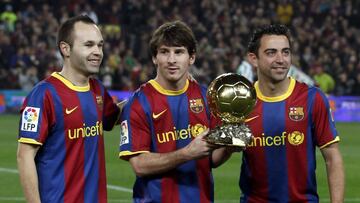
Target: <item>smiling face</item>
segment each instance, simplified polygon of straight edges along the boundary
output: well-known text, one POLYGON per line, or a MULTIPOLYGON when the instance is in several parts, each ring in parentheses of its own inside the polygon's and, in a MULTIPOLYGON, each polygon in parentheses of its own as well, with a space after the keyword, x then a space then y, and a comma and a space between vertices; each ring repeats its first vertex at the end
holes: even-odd
POLYGON ((185 83, 187 79, 188 75, 187 74, 190 66, 194 63, 195 59, 195 55, 189 55, 188 51, 185 47, 181 47, 161 45, 158 49, 156 55, 152 58, 153 62, 157 68, 157 74, 156 79, 164 88, 168 89, 172 89, 172 87, 177 86, 181 88, 185 83))
POLYGON ((70 65, 75 72, 88 76, 99 72, 99 68, 103 58, 103 52, 102 48, 104 43, 103 38, 99 29, 96 25, 92 24, 87 24, 82 22, 78 22, 74 25, 74 29, 72 33, 73 41, 72 46, 69 52, 69 59, 70 65))
POLYGON ((263 35, 260 40, 260 45, 257 54, 253 53, 249 53, 249 57, 250 61, 257 69, 259 80, 268 81, 272 83, 278 83, 283 81, 287 78, 287 74, 290 68, 291 62, 291 51, 289 42, 288 38, 284 35, 263 35))

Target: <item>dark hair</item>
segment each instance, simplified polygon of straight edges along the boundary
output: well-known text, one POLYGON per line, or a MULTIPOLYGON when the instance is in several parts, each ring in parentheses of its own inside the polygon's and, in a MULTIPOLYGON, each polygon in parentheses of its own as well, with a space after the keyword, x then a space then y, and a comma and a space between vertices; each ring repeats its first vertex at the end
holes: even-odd
POLYGON ((62 24, 61 25, 58 31, 57 40, 57 47, 58 47, 61 54, 63 57, 63 55, 60 49, 60 42, 63 42, 61 41, 68 43, 72 48, 73 42, 73 32, 75 23, 80 22, 82 22, 86 24, 96 24, 91 18, 86 15, 78 15, 67 20, 62 24))
POLYGON ((290 31, 285 25, 275 24, 273 25, 266 25, 255 30, 248 45, 248 52, 251 53, 255 53, 258 57, 258 52, 260 45, 260 41, 263 35, 285 35, 287 38, 289 42, 290 48, 291 46, 291 42, 290 31))
POLYGON ((179 21, 174 21, 172 22, 168 22, 162 25, 157 29, 156 29, 152 35, 149 45, 151 54, 152 57, 156 57, 158 48, 162 45, 170 46, 174 46, 178 47, 182 46, 186 47, 188 52, 190 56, 196 53, 196 47, 197 43, 194 34, 190 28, 183 22, 179 21))

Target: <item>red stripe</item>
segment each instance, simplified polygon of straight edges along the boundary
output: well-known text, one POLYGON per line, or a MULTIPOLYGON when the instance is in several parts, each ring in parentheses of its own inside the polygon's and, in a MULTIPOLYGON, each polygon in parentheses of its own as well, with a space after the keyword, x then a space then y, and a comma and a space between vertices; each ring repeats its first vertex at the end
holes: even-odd
MULTIPOLYGON (((167 101, 167 96, 159 93, 151 88, 154 88, 151 86, 147 86, 150 88, 145 88, 144 93, 149 97, 147 98, 150 104, 152 111, 155 115, 165 111, 161 116, 157 118, 153 118, 153 115, 151 115, 155 131, 155 138, 157 141, 155 142, 158 153, 164 153, 171 152, 176 150, 176 139, 172 139, 172 137, 164 134, 165 132, 169 132, 174 130, 174 124, 171 112, 170 107, 167 101), (156 98, 156 102, 153 98, 156 98)), ((161 181, 161 202, 179 202, 179 191, 176 178, 177 178, 175 171, 171 171, 165 174, 161 181)))
POLYGON ((57 90, 62 101, 64 112, 66 108, 70 109, 74 108, 78 105, 77 109, 70 114, 64 114, 64 122, 66 150, 65 161, 65 181, 64 202, 68 203, 73 202, 75 203, 84 202, 84 187, 85 183, 84 170, 84 144, 83 139, 70 139, 68 135, 70 128, 73 135, 75 129, 83 127, 84 120, 82 114, 82 109, 77 95, 75 91, 65 91, 57 90))
POLYGON ((146 121, 146 115, 140 104, 138 100, 135 100, 132 105, 131 107, 130 114, 130 120, 131 132, 134 136, 131 137, 132 141, 131 140, 132 147, 131 145, 132 149, 131 150, 135 152, 138 151, 148 151, 150 150, 151 136, 149 129, 148 123, 146 122, 139 123, 138 121, 146 121), (140 113, 135 113, 135 112, 139 112, 140 113))
MULTIPOLYGON (((106 174, 105 158, 104 139, 104 131, 98 138, 98 164, 99 162, 98 168, 99 172, 98 183, 98 202, 101 203, 107 203, 106 174)), ((94 103, 97 104, 97 101, 96 96, 101 96, 101 90, 98 84, 96 83, 91 83, 91 88, 93 89, 92 93, 93 95, 94 103)), ((103 112, 106 109, 99 108, 97 107, 98 120, 102 120, 103 112)), ((104 107, 108 106, 106 102, 103 106, 104 107)), ((104 99, 103 103, 108 101, 104 99)), ((113 106, 109 106, 110 108, 111 107, 113 106)))
MULTIPOLYGON (((211 201, 211 196, 213 196, 212 191, 213 193, 213 184, 211 180, 211 171, 209 157, 205 157, 205 158, 197 160, 196 162, 198 182, 198 185, 200 193, 200 203, 207 203, 211 201)), ((207 116, 205 108, 205 102, 202 97, 200 88, 197 84, 191 83, 187 92, 187 96, 189 100, 201 99, 203 107, 201 112, 195 113, 191 110, 190 105, 188 109, 189 115, 189 122, 191 126, 196 126, 194 125, 200 124, 209 128, 211 124, 207 116)), ((194 137, 191 138, 194 139, 194 137)))
POLYGON ((52 126, 55 122, 55 115, 54 104, 53 99, 51 93, 47 90, 45 93, 45 98, 43 105, 41 109, 43 110, 41 113, 42 114, 42 118, 40 127, 40 131, 38 141, 42 143, 44 143, 46 139, 49 134, 48 130, 51 128, 48 126, 52 126), (49 119, 48 115, 52 116, 49 119), (46 111, 43 111, 45 110, 46 108, 46 111))
MULTIPOLYGON (((269 195, 268 182, 268 178, 266 162, 265 147, 257 146, 251 146, 246 149, 245 154, 250 172, 250 178, 247 187, 250 187, 251 194, 249 194, 248 202, 257 202, 261 201, 255 197, 262 197, 266 199, 269 195)), ((254 109, 248 117, 251 118, 256 116, 260 116, 258 118, 254 119, 247 123, 252 131, 253 137, 262 137, 262 133, 264 132, 262 118, 261 116, 263 111, 262 106, 263 102, 260 100, 258 100, 254 109)))
POLYGON ((287 140, 286 148, 287 162, 288 183, 289 201, 306 201, 306 193, 308 172, 307 147, 307 139, 312 139, 306 135, 308 122, 307 108, 307 104, 308 94, 303 92, 307 92, 307 88, 302 88, 297 84, 294 91, 291 95, 286 101, 286 113, 285 117, 286 119, 285 130, 287 133, 287 139, 289 139, 289 135, 295 131, 302 132, 304 136, 304 140, 301 144, 297 145, 293 145, 287 140), (304 114, 304 118, 298 121, 294 121, 289 118, 290 107, 302 107, 304 114))

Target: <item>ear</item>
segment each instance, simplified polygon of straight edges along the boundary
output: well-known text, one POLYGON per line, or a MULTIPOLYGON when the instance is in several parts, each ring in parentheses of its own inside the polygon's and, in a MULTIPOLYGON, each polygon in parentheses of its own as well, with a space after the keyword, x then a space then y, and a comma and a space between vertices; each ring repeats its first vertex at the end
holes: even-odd
POLYGON ((195 54, 191 54, 193 55, 190 55, 189 61, 189 65, 193 65, 195 61, 196 57, 195 54))
POLYGON ((258 66, 258 59, 255 53, 248 53, 247 55, 247 59, 252 66, 257 68, 258 66))
POLYGON ((156 57, 153 56, 152 59, 153 64, 157 67, 157 61, 156 57))
POLYGON ((70 55, 70 51, 71 49, 69 44, 63 41, 61 41, 59 46, 60 48, 60 50, 64 57, 69 57, 70 55))

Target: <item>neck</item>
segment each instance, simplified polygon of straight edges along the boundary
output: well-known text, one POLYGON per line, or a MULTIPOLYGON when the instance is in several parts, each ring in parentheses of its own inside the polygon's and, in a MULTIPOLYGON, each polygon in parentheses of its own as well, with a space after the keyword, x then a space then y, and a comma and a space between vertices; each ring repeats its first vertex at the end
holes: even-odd
POLYGON ((287 78, 279 82, 275 82, 269 81, 259 78, 258 82, 259 86, 259 88, 262 94, 267 97, 275 97, 280 96, 286 93, 289 87, 290 83, 290 78, 287 77, 287 78))
POLYGON ((87 76, 81 73, 76 71, 72 68, 65 65, 64 65, 60 74, 74 85, 77 86, 87 86, 89 82, 89 76, 87 76))
POLYGON ((181 79, 177 81, 172 81, 161 79, 161 78, 157 76, 154 80, 163 88, 167 90, 176 91, 182 90, 185 87, 187 79, 181 79))

